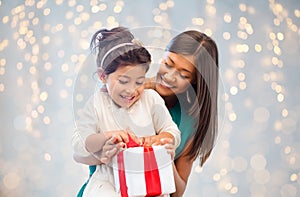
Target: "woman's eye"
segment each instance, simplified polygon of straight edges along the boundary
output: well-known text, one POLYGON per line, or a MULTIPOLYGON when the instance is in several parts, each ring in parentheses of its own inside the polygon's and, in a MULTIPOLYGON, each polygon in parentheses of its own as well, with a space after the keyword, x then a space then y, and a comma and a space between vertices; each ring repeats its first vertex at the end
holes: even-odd
POLYGON ((180 77, 184 79, 189 79, 191 77, 186 75, 181 74, 180 73, 180 77))
POLYGON ((166 63, 165 62, 165 66, 168 68, 172 68, 172 66, 166 63))

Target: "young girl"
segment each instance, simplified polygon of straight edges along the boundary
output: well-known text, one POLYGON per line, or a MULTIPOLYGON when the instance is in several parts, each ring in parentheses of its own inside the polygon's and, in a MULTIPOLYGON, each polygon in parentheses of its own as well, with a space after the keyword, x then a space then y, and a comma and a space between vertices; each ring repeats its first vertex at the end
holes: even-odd
MULTIPOLYGON (((84 157, 91 154, 96 155, 103 150, 101 149, 108 139, 114 136, 115 141, 124 143, 128 142, 128 130, 138 137, 151 136, 158 134, 162 137, 174 140, 174 147, 178 146, 180 142, 180 133, 176 125, 173 121, 166 107, 162 98, 154 90, 144 90, 145 75, 149 67, 151 60, 151 56, 145 48, 133 42, 133 36, 128 30, 122 27, 118 27, 111 30, 102 29, 95 33, 92 39, 91 47, 98 50, 97 58, 98 72, 99 79, 103 82, 104 86, 101 90, 97 91, 87 103, 76 124, 76 130, 72 140, 72 144, 76 155, 84 157)), ((82 196, 107 196, 112 197, 120 195, 114 189, 114 181, 112 167, 104 164, 99 164, 89 182, 82 196)))

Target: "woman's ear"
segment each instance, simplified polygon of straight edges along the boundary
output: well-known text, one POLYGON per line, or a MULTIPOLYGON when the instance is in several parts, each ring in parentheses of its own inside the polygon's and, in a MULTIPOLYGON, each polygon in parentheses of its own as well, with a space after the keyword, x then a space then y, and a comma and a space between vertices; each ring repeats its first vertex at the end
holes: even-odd
POLYGON ((98 68, 97 73, 100 80, 105 84, 107 80, 107 75, 105 74, 103 69, 102 68, 98 68))

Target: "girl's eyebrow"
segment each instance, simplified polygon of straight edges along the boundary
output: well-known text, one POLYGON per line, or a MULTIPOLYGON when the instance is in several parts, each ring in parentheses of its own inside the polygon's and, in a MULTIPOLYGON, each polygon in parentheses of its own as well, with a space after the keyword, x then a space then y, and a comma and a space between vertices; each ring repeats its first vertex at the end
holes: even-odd
MULTIPOLYGON (((130 77, 126 75, 120 75, 117 77, 121 77, 125 78, 130 79, 130 77)), ((138 77, 138 79, 143 78, 145 78, 145 76, 142 76, 138 77)))
POLYGON ((124 75, 120 75, 117 77, 122 77, 130 79, 129 78, 131 77, 124 75))

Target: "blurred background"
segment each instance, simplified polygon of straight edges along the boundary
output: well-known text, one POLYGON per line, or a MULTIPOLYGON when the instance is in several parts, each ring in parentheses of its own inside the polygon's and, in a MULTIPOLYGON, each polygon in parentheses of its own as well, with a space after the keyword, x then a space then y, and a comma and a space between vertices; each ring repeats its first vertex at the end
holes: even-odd
POLYGON ((72 158, 71 138, 75 124, 74 116, 95 86, 92 74, 96 66, 89 50, 89 42, 94 32, 101 28, 111 28, 121 25, 130 28, 154 55, 153 68, 158 65, 165 46, 173 36, 185 30, 194 29, 204 32, 215 40, 219 48, 220 79, 220 132, 215 148, 210 158, 201 169, 196 160, 184 197, 205 196, 274 196, 295 197, 300 195, 300 137, 299 126, 300 106, 299 102, 300 44, 300 0, 282 0, 242 1, 228 0, 219 1, 209 0, 194 0, 186 1, 164 0, 151 1, 143 0, 82 1, 70 0, 40 0, 10 1, 0 0, 0 100, 1 104, 0 123, 0 196, 58 196, 69 197, 75 195, 88 176, 88 166, 75 163, 72 158))

